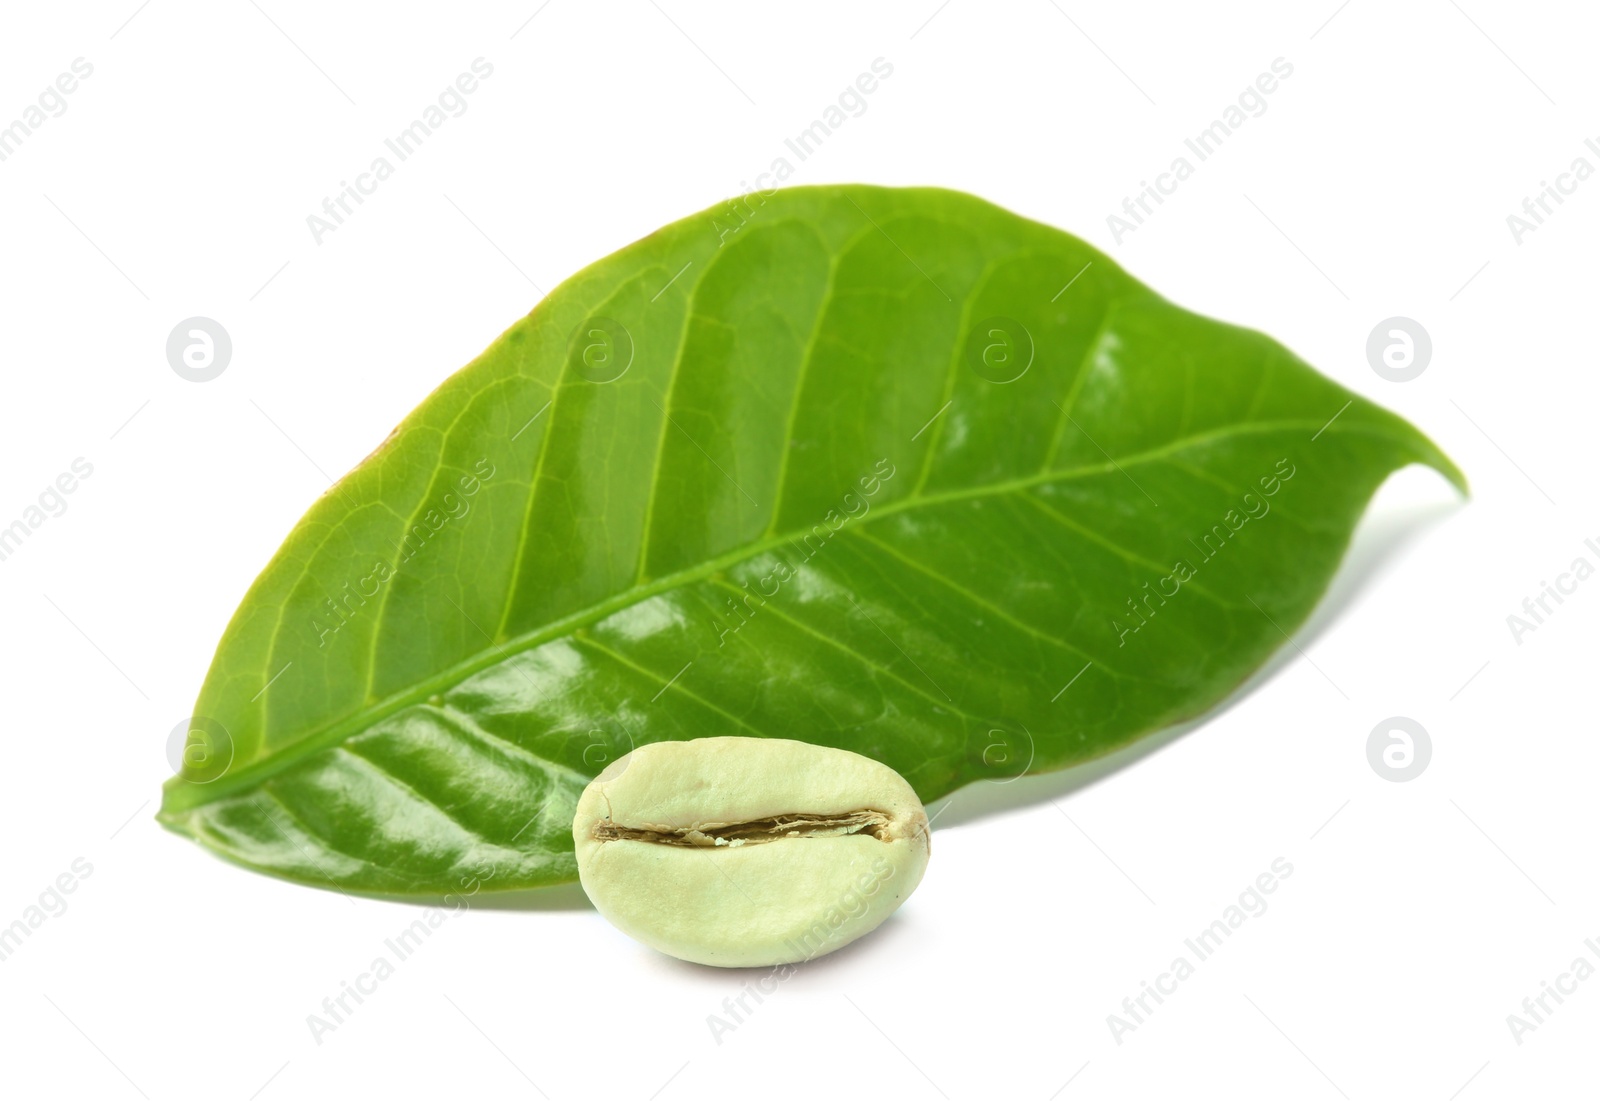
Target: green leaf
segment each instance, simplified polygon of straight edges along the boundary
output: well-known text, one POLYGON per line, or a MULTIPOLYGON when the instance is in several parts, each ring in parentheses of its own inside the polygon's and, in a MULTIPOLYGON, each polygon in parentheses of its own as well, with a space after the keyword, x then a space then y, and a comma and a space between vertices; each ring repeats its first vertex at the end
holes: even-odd
POLYGON ((728 204, 668 226, 574 276, 421 404, 379 450, 311 508, 249 591, 220 644, 199 700, 184 774, 168 782, 160 821, 238 862, 305 883, 393 895, 517 888, 575 879, 569 823, 578 791, 609 760, 643 742, 731 734, 797 738, 858 751, 894 766, 929 800, 972 781, 1076 765, 1213 706, 1262 663, 1313 610, 1375 488, 1397 467, 1424 462, 1466 489, 1458 469, 1409 424, 1324 378, 1270 338, 1173 307, 1080 240, 957 192, 851 186, 785 190, 728 204))

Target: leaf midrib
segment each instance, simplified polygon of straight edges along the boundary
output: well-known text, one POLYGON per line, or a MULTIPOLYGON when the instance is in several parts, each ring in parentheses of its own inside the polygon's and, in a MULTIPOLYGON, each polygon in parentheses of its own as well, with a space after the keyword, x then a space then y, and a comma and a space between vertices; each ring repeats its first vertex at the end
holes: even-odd
MULTIPOLYGON (((166 803, 158 817, 168 822, 275 775, 410 706, 414 706, 496 664, 663 593, 706 578, 802 536, 801 530, 759 540, 646 584, 624 590, 614 596, 484 650, 430 678, 365 707, 302 738, 274 754, 206 784, 185 786, 181 776, 169 781, 166 803)), ((863 525, 915 508, 1005 494, 1055 482, 1114 472, 1121 466, 1155 461, 1186 449, 1234 436, 1323 427, 1325 434, 1371 435, 1396 441, 1391 433, 1355 424, 1325 426, 1316 421, 1280 420, 1227 426, 1182 438, 1138 454, 1099 464, 1042 472, 1027 477, 932 495, 914 493, 876 509, 863 525)))

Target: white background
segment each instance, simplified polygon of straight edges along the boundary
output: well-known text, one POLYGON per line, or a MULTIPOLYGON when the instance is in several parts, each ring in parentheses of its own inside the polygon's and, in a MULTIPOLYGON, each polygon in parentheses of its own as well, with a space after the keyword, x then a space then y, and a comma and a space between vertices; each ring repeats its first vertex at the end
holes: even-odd
POLYGON ((1600 942, 1594 686, 1600 580, 1588 580, 1518 643, 1506 619, 1600 540, 1594 485, 1596 178, 1518 244, 1505 219, 1600 137, 1597 15, 1576 2, 1054 3, 702 4, 689 0, 409 5, 124 0, 91 5, 7 5, 0 21, 0 124, 17 116, 79 56, 95 67, 67 104, 0 165, 0 526, 11 523, 79 456, 94 472, 0 569, 6 755, 0 771, 0 926, 18 918, 79 857, 93 870, 0 969, 0 1089, 14 1096, 197 1098, 412 1096, 458 1089, 501 1097, 1002 1097, 1523 1098, 1592 1092, 1600 980, 1587 980, 1518 1044, 1506 1019, 1600 942), (1464 503, 1431 471, 1403 471, 1379 494, 1331 595, 1293 647, 1207 720, 1090 770, 968 790, 939 816, 925 885, 886 927, 850 949, 803 968, 717 1039, 706 1020, 761 975, 679 965, 621 937, 572 890, 453 918, 320 1045, 306 1023, 418 910, 294 886, 225 864, 153 823, 170 730, 187 716, 218 635, 247 585, 304 509, 438 383, 586 262, 730 195, 786 154, 798 182, 950 185, 1082 235, 1178 303, 1273 333, 1334 378, 1412 419, 1467 470, 1475 495, 1464 503), (318 245, 305 220, 479 56, 495 68, 456 117, 318 245), (1142 228, 1116 242, 1106 219, 1280 56, 1295 72, 1142 228), (1222 948, 1118 1044, 1108 1020, 1280 856, 1294 872, 1222 948), (1414 317, 1433 335, 1433 362, 1415 382, 1385 381, 1366 362, 1367 333, 1391 315, 1414 317), (200 314, 231 332, 234 359, 215 382, 180 380, 164 358, 168 331, 200 314), (1417 780, 1392 783, 1367 763, 1369 732, 1395 714, 1427 728, 1433 759, 1417 780), (804 164, 783 147, 880 56, 894 75, 804 164))

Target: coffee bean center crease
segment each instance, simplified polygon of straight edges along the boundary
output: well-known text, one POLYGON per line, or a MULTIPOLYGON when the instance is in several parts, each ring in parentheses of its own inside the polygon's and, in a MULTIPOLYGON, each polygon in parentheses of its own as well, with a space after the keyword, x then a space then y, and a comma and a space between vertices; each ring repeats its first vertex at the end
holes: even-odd
POLYGON ((602 819, 593 826, 592 835, 597 842, 625 840, 695 848, 733 847, 795 838, 834 837, 865 833, 886 842, 885 832, 891 820, 890 814, 870 809, 862 809, 835 815, 789 814, 713 827, 688 826, 675 828, 631 828, 602 819))

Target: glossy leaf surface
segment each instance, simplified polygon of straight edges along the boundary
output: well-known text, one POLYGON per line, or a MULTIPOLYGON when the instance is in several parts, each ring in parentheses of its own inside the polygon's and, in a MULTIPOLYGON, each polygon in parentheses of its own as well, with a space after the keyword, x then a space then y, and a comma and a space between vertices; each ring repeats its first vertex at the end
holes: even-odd
POLYGON ((401 895, 541 885, 575 878, 569 826, 578 791, 607 762, 642 742, 727 734, 797 738, 859 751, 896 767, 926 801, 974 780, 1065 768, 1212 707, 1283 643, 1324 592, 1367 500, 1392 470, 1420 461, 1465 487, 1457 469, 1412 426, 1324 378, 1270 338, 1173 307, 1080 240, 957 192, 827 186, 752 197, 675 223, 575 275, 426 400, 376 453, 313 506, 250 590, 223 638, 200 696, 186 773, 169 782, 160 820, 240 863, 310 884, 401 895))

